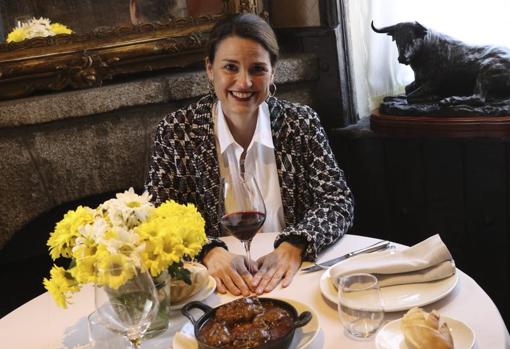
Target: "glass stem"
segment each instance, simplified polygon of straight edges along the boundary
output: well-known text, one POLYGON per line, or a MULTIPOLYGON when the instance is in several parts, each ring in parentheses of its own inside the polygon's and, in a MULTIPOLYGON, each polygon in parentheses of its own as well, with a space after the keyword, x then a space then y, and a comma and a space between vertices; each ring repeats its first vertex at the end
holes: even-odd
POLYGON ((141 338, 140 337, 135 339, 130 339, 130 341, 134 349, 139 349, 140 347, 141 342, 141 338))
POLYGON ((243 241, 244 248, 245 248, 249 263, 248 266, 248 271, 249 269, 250 273, 253 273, 254 270, 251 257, 251 240, 252 239, 243 241))

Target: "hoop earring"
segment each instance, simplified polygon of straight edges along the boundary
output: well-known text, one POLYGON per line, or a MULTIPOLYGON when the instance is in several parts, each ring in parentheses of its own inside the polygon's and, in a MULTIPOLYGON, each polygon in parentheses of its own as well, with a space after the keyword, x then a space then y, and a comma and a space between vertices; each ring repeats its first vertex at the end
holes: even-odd
POLYGON ((269 92, 268 96, 270 97, 274 97, 275 93, 276 95, 277 88, 274 82, 273 81, 269 87, 269 92), (271 90, 272 89, 274 90, 271 90))

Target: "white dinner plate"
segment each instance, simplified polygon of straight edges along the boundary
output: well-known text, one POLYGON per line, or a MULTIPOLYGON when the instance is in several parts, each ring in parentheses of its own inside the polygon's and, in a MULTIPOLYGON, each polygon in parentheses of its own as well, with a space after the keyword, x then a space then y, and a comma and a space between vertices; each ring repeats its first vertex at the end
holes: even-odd
MULTIPOLYGON (((390 286, 381 288, 381 296, 383 303, 384 311, 389 312, 408 310, 413 307, 423 306, 434 302, 448 295, 455 287, 459 281, 458 272, 453 275, 444 279, 432 282, 390 286)), ((330 271, 332 266, 322 274, 320 281, 320 289, 323 296, 334 304, 337 304, 337 289, 333 284, 330 277, 330 271)))
MULTIPOLYGON (((388 323, 380 329, 375 338, 376 349, 409 349, 404 339, 404 336, 400 328, 400 324, 401 318, 388 323)), ((441 323, 446 322, 453 339, 455 349, 470 349, 474 346, 475 340, 475 336, 473 330, 468 326, 462 322, 448 317, 441 316, 441 323)))
MULTIPOLYGON (((298 315, 305 311, 312 313, 312 318, 309 323, 302 327, 296 328, 292 343, 289 348, 304 349, 309 346, 318 334, 320 329, 319 319, 317 313, 312 309, 306 305, 295 300, 280 298, 276 298, 287 302, 296 308, 298 315)), ((195 338, 193 325, 188 321, 179 332, 176 333, 173 339, 173 349, 198 349, 198 344, 195 338)))
POLYGON ((205 300, 208 296, 212 294, 216 288, 216 283, 215 279, 211 276, 209 276, 208 279, 208 284, 198 292, 194 295, 189 298, 187 298, 178 303, 174 304, 173 303, 170 307, 171 310, 176 310, 180 309, 186 304, 189 302, 194 301, 201 301, 205 300))

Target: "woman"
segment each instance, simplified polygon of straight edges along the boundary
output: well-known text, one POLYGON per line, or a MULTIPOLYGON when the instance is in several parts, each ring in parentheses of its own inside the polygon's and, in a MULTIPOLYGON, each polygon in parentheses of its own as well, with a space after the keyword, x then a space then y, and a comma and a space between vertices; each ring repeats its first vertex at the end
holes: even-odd
POLYGON ((335 160, 317 115, 311 108, 277 99, 273 96, 275 67, 279 49, 274 33, 268 24, 259 17, 251 14, 239 14, 227 18, 217 24, 212 30, 207 48, 206 69, 212 93, 195 103, 168 115, 158 126, 146 187, 157 205, 170 198, 182 203, 191 202, 195 204, 206 220, 206 230, 209 240, 199 256, 216 281, 218 292, 230 291, 233 295, 269 292, 281 281, 283 287, 288 286, 303 259, 314 260, 318 252, 338 240, 352 224, 353 212, 352 195, 335 160), (252 261, 228 251, 220 237, 218 208, 220 176, 232 175, 232 170, 255 176, 261 188, 267 208, 267 217, 262 230, 279 232, 272 252, 256 261, 254 269, 249 269, 252 261))

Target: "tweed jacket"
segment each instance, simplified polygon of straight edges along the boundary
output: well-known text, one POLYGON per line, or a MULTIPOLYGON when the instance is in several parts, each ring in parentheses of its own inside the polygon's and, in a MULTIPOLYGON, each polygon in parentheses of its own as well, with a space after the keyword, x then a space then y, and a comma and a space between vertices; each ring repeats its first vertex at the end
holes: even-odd
MULTIPOLYGON (((276 162, 283 203, 285 227, 278 235, 275 241, 275 247, 287 239, 296 239, 308 242, 303 258, 311 260, 316 259, 317 253, 337 240, 351 227, 353 219, 353 197, 344 179, 343 173, 337 164, 317 115, 310 107, 288 102, 270 96, 267 101, 269 108, 276 162)), ((202 251, 201 257, 211 248, 218 245, 225 246, 218 238, 221 234, 219 224, 219 194, 220 176, 215 141, 212 113, 214 98, 209 95, 202 98, 197 102, 167 115, 158 125, 145 188, 152 195, 152 200, 156 205, 170 198, 181 203, 194 203, 205 219, 208 242, 202 251)))

